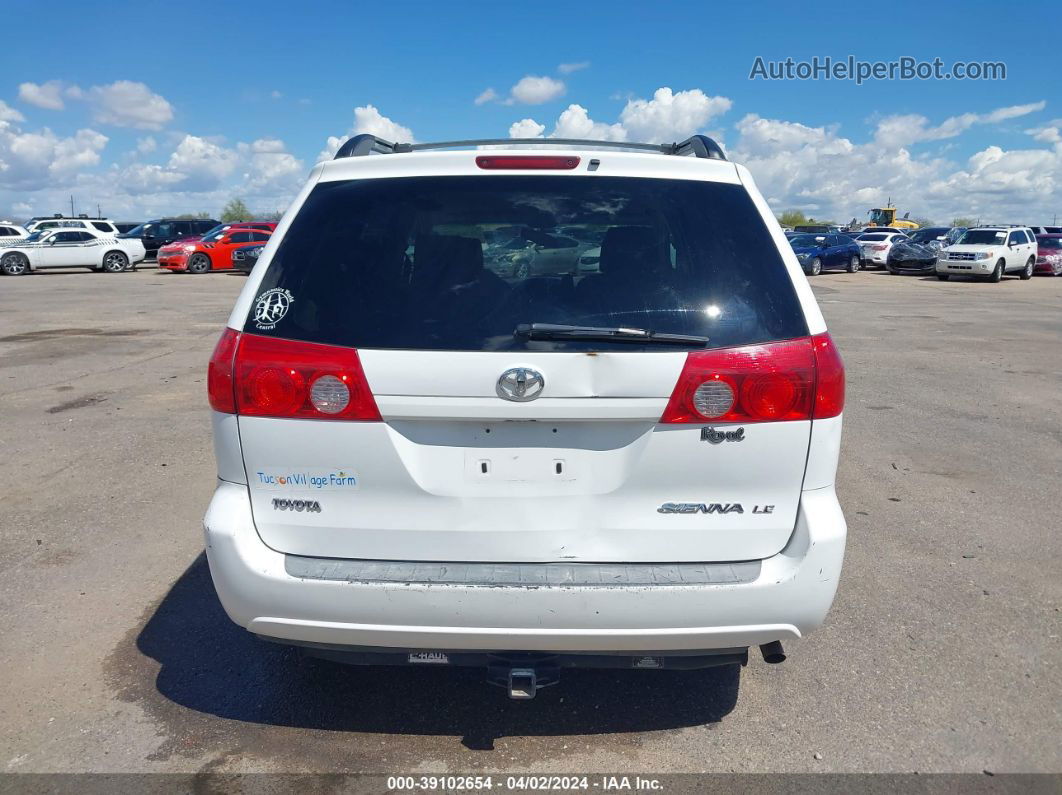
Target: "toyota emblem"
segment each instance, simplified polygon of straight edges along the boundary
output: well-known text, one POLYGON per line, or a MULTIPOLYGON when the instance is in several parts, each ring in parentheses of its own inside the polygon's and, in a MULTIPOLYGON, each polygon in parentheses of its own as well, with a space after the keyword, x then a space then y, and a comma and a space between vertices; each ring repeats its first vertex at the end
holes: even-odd
POLYGON ((496 388, 498 396, 506 400, 518 402, 526 402, 538 398, 544 390, 544 379, 540 372, 533 369, 521 367, 515 367, 507 370, 499 377, 496 388))

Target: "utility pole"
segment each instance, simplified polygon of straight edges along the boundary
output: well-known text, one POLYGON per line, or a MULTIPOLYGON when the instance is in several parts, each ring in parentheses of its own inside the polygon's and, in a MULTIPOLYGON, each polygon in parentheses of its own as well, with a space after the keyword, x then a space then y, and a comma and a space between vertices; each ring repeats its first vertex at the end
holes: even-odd
POLYGON ((70 204, 71 208, 70 217, 74 217, 75 213, 74 212, 74 198, 71 194, 70 199, 70 204))

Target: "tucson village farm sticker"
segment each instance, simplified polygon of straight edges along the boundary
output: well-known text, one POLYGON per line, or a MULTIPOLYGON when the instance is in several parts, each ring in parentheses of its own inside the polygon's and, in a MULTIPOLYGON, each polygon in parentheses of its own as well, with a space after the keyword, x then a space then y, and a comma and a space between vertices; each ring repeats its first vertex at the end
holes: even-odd
POLYGON ((259 330, 272 330, 286 315, 295 299, 289 290, 281 288, 273 288, 261 294, 256 301, 254 309, 254 319, 256 326, 259 330))
POLYGON ((264 468, 253 471, 252 481, 255 486, 263 490, 298 491, 354 491, 357 487, 360 479, 351 469, 339 468, 330 469, 324 468, 264 468))

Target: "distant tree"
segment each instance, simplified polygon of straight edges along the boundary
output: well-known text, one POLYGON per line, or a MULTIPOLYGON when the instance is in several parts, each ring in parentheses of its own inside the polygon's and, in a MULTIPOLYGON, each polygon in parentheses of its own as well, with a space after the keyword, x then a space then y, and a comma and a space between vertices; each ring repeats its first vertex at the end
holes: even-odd
POLYGON ((276 211, 260 213, 256 214, 254 220, 258 221, 278 223, 283 215, 283 211, 278 210, 276 211))
POLYGON ((225 206, 222 211, 220 220, 227 223, 244 221, 249 220, 252 216, 249 210, 243 200, 239 198, 232 198, 225 206))
POLYGON ((807 224, 809 220, 802 211, 791 209, 782 212, 778 219, 781 225, 790 227, 807 224))
POLYGON ((956 227, 971 227, 976 225, 975 219, 967 217, 957 217, 952 219, 951 226, 956 227))
POLYGON ((927 227, 932 227, 936 225, 932 220, 926 217, 915 217, 908 219, 924 228, 927 227))
POLYGON ((189 219, 193 220, 206 219, 211 219, 211 214, 207 212, 202 211, 195 213, 187 213, 176 216, 179 219, 189 219))

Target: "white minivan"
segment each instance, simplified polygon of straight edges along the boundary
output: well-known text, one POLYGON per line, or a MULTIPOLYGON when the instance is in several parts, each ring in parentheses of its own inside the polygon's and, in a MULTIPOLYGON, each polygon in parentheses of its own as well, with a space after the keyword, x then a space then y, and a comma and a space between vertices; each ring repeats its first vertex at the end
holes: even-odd
POLYGON ((803 637, 823 622, 838 586, 847 528, 835 491, 844 395, 844 367, 796 257, 748 172, 703 135, 665 145, 548 140, 457 142, 453 144, 393 144, 362 134, 344 144, 333 161, 318 164, 256 263, 210 361, 208 383, 218 468, 218 485, 204 520, 208 561, 218 595, 231 620, 265 639, 302 646, 313 654, 360 664, 479 665, 514 698, 530 698, 568 667, 687 668, 746 663, 749 647, 760 647, 767 663, 784 660, 782 642, 803 637), (499 228, 533 241, 564 233, 600 250, 596 270, 580 269, 578 259, 546 271, 486 268, 499 228))

